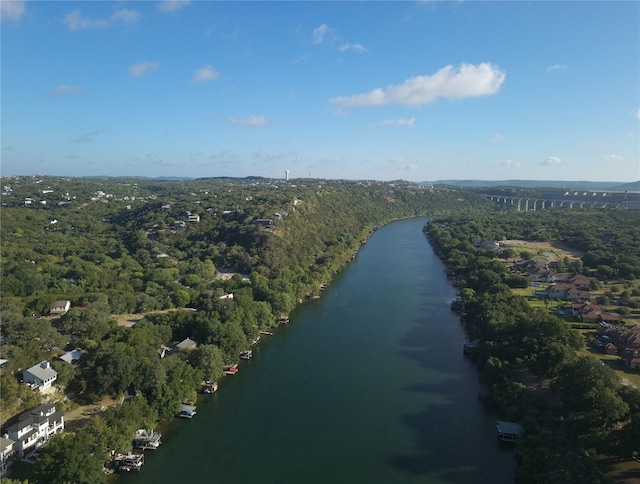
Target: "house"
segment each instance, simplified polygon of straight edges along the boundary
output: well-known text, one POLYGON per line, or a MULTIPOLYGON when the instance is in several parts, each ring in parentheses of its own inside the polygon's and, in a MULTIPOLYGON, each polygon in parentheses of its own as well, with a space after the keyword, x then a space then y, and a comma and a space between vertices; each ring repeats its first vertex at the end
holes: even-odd
POLYGON ((80 360, 81 356, 85 353, 82 349, 78 348, 75 349, 70 351, 59 357, 62 360, 66 362, 71 364, 76 362, 80 360))
POLYGON ((569 280, 572 285, 578 289, 582 291, 589 291, 591 288, 591 284, 593 279, 579 274, 571 277, 569 280))
POLYGON ((0 437, 0 478, 6 476, 8 472, 8 468, 11 464, 15 453, 14 446, 15 442, 9 438, 0 437))
POLYGON ((611 326, 605 323, 598 328, 598 336, 601 340, 606 341, 605 346, 605 352, 609 344, 614 344, 620 357, 627 367, 631 369, 640 369, 640 325, 635 325, 631 327, 619 325, 615 326, 611 326))
POLYGON ((174 345, 174 348, 181 349, 195 349, 197 346, 197 342, 194 341, 189 338, 187 338, 182 341, 174 345))
POLYGON ((473 242, 473 246, 476 248, 488 250, 493 250, 498 251, 500 248, 500 244, 498 241, 494 240, 484 240, 480 241, 477 241, 473 242))
POLYGON ((272 219, 256 219, 251 222, 251 224, 255 225, 259 225, 269 229, 273 229, 274 223, 272 219))
POLYGON ((618 347, 620 348, 620 355, 626 366, 631 369, 640 369, 640 325, 636 325, 629 329, 622 330, 619 339, 618 347))
POLYGON ((529 278, 534 282, 552 282, 556 281, 556 276, 554 272, 550 269, 543 267, 535 266, 529 273, 529 278))
POLYGON ((606 354, 611 355, 617 355, 618 353, 618 349, 615 345, 615 344, 611 342, 604 344, 604 350, 606 354))
POLYGON ((50 388, 57 378, 57 372, 53 369, 48 361, 42 361, 42 362, 23 371, 23 381, 28 384, 33 389, 37 388, 41 391, 50 388))
POLYGON ((200 215, 195 214, 192 214, 188 215, 188 222, 193 223, 199 223, 200 221, 200 215))
POLYGON ((582 290, 572 284, 557 283, 549 286, 541 293, 546 297, 552 299, 579 301, 588 301, 590 298, 590 292, 582 290))
POLYGON ((49 313, 53 316, 61 316, 67 313, 70 308, 70 300, 59 300, 55 301, 49 313))
POLYGON ((584 322, 613 324, 611 325, 618 325, 622 323, 622 318, 620 314, 607 312, 600 306, 587 301, 585 302, 571 304, 571 315, 575 317, 579 317, 580 320, 584 322))
POLYGON ((6 429, 6 438, 10 439, 14 441, 13 448, 22 459, 26 454, 43 446, 57 433, 64 431, 64 415, 56 410, 54 404, 43 404, 19 415, 18 422, 12 425, 6 429))

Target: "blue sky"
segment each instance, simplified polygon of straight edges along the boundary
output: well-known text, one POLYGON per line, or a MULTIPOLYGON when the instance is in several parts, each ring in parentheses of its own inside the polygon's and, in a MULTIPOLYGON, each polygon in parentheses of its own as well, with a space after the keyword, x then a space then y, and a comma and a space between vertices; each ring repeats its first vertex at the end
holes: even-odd
POLYGON ((483 2, 479 1, 359 2, 227 2, 205 1, 18 2, 1 0, 1 116, 2 175, 134 176, 259 176, 281 178, 288 169, 291 177, 428 181, 447 179, 640 181, 640 2, 483 2))

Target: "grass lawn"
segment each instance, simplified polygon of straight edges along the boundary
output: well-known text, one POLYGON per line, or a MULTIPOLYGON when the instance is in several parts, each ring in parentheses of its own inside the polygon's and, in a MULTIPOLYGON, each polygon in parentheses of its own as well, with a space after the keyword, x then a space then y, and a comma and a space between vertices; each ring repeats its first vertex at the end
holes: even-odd
POLYGON ((607 366, 608 366, 622 379, 626 379, 638 388, 640 388, 640 372, 637 370, 631 370, 626 367, 621 359, 617 356, 605 354, 595 348, 589 347, 579 351, 578 354, 585 357, 586 355, 594 357, 601 361, 607 366))

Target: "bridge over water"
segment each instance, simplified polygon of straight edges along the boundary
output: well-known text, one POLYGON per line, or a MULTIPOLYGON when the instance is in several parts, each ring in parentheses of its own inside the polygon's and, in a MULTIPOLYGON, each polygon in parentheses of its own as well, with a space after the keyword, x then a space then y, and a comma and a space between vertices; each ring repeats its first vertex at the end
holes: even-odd
POLYGON ((538 197, 514 196, 488 194, 484 195, 493 201, 514 207, 518 211, 524 211, 557 208, 574 209, 617 208, 640 209, 640 192, 593 191, 577 191, 573 190, 564 192, 558 191, 543 192, 538 197))

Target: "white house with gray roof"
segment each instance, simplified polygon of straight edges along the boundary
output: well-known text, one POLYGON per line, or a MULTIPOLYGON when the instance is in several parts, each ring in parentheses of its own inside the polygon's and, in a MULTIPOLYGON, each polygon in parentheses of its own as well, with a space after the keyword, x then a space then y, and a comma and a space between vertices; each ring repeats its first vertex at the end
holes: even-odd
POLYGON ((53 316, 61 316, 67 313, 70 308, 70 304, 71 304, 69 300, 59 300, 55 301, 49 313, 53 316))
POLYGON ((57 378, 57 372, 53 369, 48 361, 43 361, 38 364, 31 367, 23 371, 23 381, 28 384, 33 389, 37 388, 41 391, 50 388, 57 378))
POLYGON ((57 412, 54 404, 43 404, 21 414, 18 418, 18 422, 10 426, 6 429, 6 433, 3 437, 14 441, 13 447, 21 459, 30 452, 45 445, 56 433, 64 431, 64 414, 57 412))

